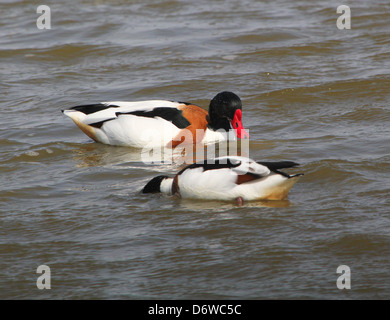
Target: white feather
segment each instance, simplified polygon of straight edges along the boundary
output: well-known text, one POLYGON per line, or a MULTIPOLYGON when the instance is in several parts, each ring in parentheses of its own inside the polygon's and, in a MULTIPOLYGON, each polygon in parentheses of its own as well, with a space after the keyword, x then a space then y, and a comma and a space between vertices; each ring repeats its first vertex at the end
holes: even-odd
MULTIPOLYGON (((88 114, 72 109, 64 110, 64 114, 73 119, 76 123, 79 122, 83 124, 92 125, 103 121, 102 127, 91 129, 96 137, 92 137, 98 141, 106 144, 123 146, 144 147, 150 147, 165 146, 172 141, 172 139, 178 135, 180 131, 172 122, 157 117, 153 118, 142 117, 126 114, 127 113, 138 111, 150 111, 156 108, 164 107, 169 108, 176 108, 183 103, 164 100, 148 100, 144 101, 117 101, 101 102, 108 108, 88 114)), ((215 131, 207 128, 204 136, 202 140, 202 144, 210 144, 228 140, 232 141, 237 139, 236 134, 233 129, 228 131, 220 130, 215 131)))
POLYGON ((252 159, 240 156, 222 156, 224 157, 219 157, 214 160, 218 160, 221 163, 225 163, 229 160, 231 163, 236 164, 241 163, 236 167, 230 169, 238 174, 244 174, 251 173, 262 176, 266 176, 266 175, 270 174, 270 170, 265 166, 260 164, 253 160, 252 159), (225 160, 226 162, 223 161, 225 160))
POLYGON ((229 159, 231 163, 240 163, 238 167, 215 169, 211 169, 204 171, 202 167, 189 168, 185 170, 179 175, 178 179, 180 194, 183 198, 188 198, 218 200, 232 200, 240 197, 247 200, 286 198, 289 190, 297 181, 300 177, 289 178, 283 175, 271 172, 268 168, 255 162, 251 159, 237 156, 235 157, 229 156, 216 158, 220 160, 229 159), (260 178, 241 184, 236 184, 239 175, 249 173, 260 175, 260 178))
MULTIPOLYGON (((215 131, 208 128, 207 128, 205 132, 205 134, 202 140, 202 143, 206 144, 210 144, 215 143, 220 141, 224 141, 228 140, 228 134, 226 131, 222 130, 217 130, 215 131)), ((235 138, 235 134, 233 138, 232 140, 236 139, 235 138)))
POLYGON ((172 139, 175 136, 180 132, 180 129, 168 121, 159 117, 152 118, 140 117, 133 115, 121 115, 114 121, 108 121, 104 123, 101 129, 95 131, 104 133, 109 145, 130 146, 142 148, 151 148, 168 144, 172 139))
POLYGON ((165 145, 172 141, 172 138, 179 134, 180 129, 168 121, 159 117, 150 118, 148 117, 140 117, 128 114, 119 114, 140 111, 149 111, 159 107, 165 107, 176 108, 181 103, 162 100, 148 100, 146 101, 131 102, 123 101, 102 102, 107 106, 113 106, 87 115, 79 111, 70 109, 64 110, 64 114, 76 121, 89 125, 100 122, 105 121, 100 128, 94 128, 94 132, 98 141, 106 144, 124 146, 130 146, 142 148, 150 148, 165 145))
POLYGON ((118 106, 117 110, 121 112, 129 112, 141 110, 148 111, 155 109, 153 108, 162 107, 168 107, 175 108, 180 105, 182 103, 165 100, 146 100, 144 101, 121 101, 101 102, 104 104, 108 106, 112 105, 114 106, 118 106))
POLYGON ((178 179, 180 194, 183 198, 215 199, 225 198, 228 192, 235 187, 235 182, 238 175, 228 168, 223 169, 203 171, 203 168, 199 167, 198 168, 188 169, 181 174, 178 179))
POLYGON ((65 114, 71 117, 71 118, 77 114, 79 120, 86 124, 91 124, 99 122, 117 118, 116 113, 126 113, 138 111, 150 111, 155 108, 162 107, 167 107, 176 108, 180 103, 162 100, 148 100, 146 101, 129 102, 123 101, 103 102, 101 103, 107 106, 114 106, 95 112, 91 113, 87 115, 79 111, 73 110, 65 110, 64 113, 65 114))

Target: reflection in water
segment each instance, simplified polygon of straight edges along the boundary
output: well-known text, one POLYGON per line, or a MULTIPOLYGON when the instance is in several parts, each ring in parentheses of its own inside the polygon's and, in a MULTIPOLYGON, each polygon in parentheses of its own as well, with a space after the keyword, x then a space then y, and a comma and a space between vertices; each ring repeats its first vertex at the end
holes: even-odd
MULTIPOLYGON (((119 164, 134 163, 143 164, 137 168, 150 165, 149 170, 161 172, 165 171, 170 174, 174 174, 178 170, 189 164, 208 158, 227 155, 237 155, 248 156, 247 150, 242 150, 240 141, 234 141, 230 142, 222 142, 217 144, 209 145, 198 144, 196 145, 189 145, 185 147, 172 149, 168 148, 159 148, 145 151, 139 148, 111 146, 98 143, 92 143, 77 145, 73 148, 74 157, 78 167, 114 166, 119 164)), ((288 207, 291 203, 287 200, 271 200, 245 201, 241 204, 235 201, 196 200, 194 199, 179 199, 175 196, 171 196, 172 200, 177 200, 179 206, 189 210, 203 210, 215 212, 219 212, 231 209, 235 207, 288 207)))
POLYGON ((244 201, 242 205, 240 205, 235 201, 224 201, 210 200, 188 199, 180 199, 174 196, 169 196, 173 200, 177 201, 178 207, 182 209, 196 211, 203 211, 209 213, 217 213, 224 212, 231 209, 240 207, 243 208, 259 208, 263 207, 274 208, 282 208, 289 207, 291 204, 289 200, 266 200, 248 201, 244 201))
MULTIPOLYGON (((386 299, 390 299, 389 262, 389 177, 390 95, 389 50, 390 16, 388 0, 353 2, 354 30, 337 30, 336 7, 325 1, 171 1, 78 1, 77 11, 64 0, 56 0, 55 5, 62 13, 55 16, 55 29, 39 32, 31 23, 33 1, 0 1, 2 16, 0 32, 1 103, 0 134, 1 211, 0 218, 2 246, 1 270, 8 271, 0 280, 0 299, 308 299, 386 299), (232 90, 242 98, 245 124, 250 130, 250 155, 242 154, 258 161, 292 160, 302 164, 305 179, 294 188, 289 201, 247 201, 240 207, 233 201, 206 201, 140 194, 142 187, 156 174, 174 175, 186 162, 195 162, 193 149, 167 157, 154 154, 155 159, 174 160, 184 164, 153 165, 142 161, 140 150, 127 147, 114 147, 90 142, 59 110, 80 104, 114 100, 139 101, 156 98, 188 101, 207 108, 212 97, 221 90, 232 90), (344 293, 336 289, 334 271, 339 260, 359 268, 359 287, 344 293), (37 290, 27 275, 36 263, 55 263, 55 290, 37 290)), ((211 156, 209 150, 196 158, 211 156)))
POLYGON ((234 141, 228 142, 224 141, 217 144, 206 145, 202 144, 190 145, 173 149, 164 147, 139 149, 140 148, 111 146, 98 143, 92 143, 77 145, 73 150, 75 159, 78 167, 102 166, 119 164, 124 163, 143 163, 146 165, 157 165, 155 164, 181 166, 192 164, 197 161, 228 155, 237 155, 248 156, 249 142, 234 141))

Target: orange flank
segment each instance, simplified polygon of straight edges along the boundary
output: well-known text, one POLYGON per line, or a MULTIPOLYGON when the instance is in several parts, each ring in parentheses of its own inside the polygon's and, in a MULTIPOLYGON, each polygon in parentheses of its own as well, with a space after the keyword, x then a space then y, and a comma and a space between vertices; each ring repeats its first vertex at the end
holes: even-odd
POLYGON ((74 117, 72 118, 76 125, 89 137, 95 141, 98 142, 98 140, 96 136, 95 130, 93 127, 82 122, 78 119, 78 118, 74 117))
POLYGON ((252 174, 241 174, 243 175, 238 175, 237 178, 236 184, 238 185, 244 183, 260 178, 252 174))
POLYGON ((208 123, 207 119, 208 113, 207 111, 195 105, 187 105, 183 104, 183 105, 178 106, 178 109, 183 111, 183 116, 191 123, 187 128, 181 130, 177 136, 173 138, 170 147, 174 147, 173 148, 186 141, 190 143, 197 143, 201 142, 204 136, 205 132, 208 123))

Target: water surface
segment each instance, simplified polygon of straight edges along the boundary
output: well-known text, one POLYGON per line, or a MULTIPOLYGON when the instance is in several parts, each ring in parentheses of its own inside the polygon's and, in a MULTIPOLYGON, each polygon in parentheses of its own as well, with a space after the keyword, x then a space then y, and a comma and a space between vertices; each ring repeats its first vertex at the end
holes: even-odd
POLYGON ((338 2, 332 1, 180 1, 56 1, 50 5, 52 16, 50 30, 37 30, 35 1, 8 1, 0 3, 0 175, 0 298, 6 299, 390 299, 390 220, 389 216, 390 168, 389 142, 390 32, 390 4, 386 1, 355 1, 351 3, 352 27, 349 31, 336 28, 338 2), (245 203, 241 208, 230 202, 182 200, 170 197, 143 195, 138 192, 150 178, 159 174, 174 174, 181 166, 173 164, 144 164, 139 157, 139 150, 93 143, 59 110, 79 104, 115 100, 167 99, 192 102, 206 108, 210 99, 223 89, 235 92, 243 101, 244 125, 251 131, 250 156, 258 161, 292 160, 300 163, 305 176, 290 190, 289 201, 245 203), (38 290, 36 268, 44 263, 51 268, 51 290, 38 290), (336 269, 340 264, 351 268, 352 289, 338 290, 336 269))

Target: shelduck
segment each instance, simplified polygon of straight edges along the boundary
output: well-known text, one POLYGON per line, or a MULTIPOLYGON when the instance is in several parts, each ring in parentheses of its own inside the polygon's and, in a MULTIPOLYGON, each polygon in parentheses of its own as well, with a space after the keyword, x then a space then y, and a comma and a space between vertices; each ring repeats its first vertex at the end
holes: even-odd
POLYGON ((146 146, 160 146, 175 147, 182 143, 212 143, 228 139, 226 133, 232 129, 236 138, 249 138, 249 134, 245 130, 242 123, 242 104, 240 99, 235 93, 225 91, 217 94, 210 102, 209 112, 193 104, 187 103, 162 100, 152 100, 132 102, 120 101, 105 102, 94 104, 76 106, 61 112, 70 117, 81 130, 89 137, 95 141, 110 145, 127 146, 142 148, 146 146))
POLYGON ((301 173, 290 175, 279 170, 298 166, 300 164, 290 161, 268 162, 257 162, 249 158, 238 156, 226 156, 208 160, 204 160, 190 165, 181 170, 174 177, 162 176, 158 176, 149 181, 143 188, 142 193, 156 193, 160 192, 170 195, 176 195, 183 198, 217 200, 236 200, 239 204, 246 200, 286 200, 290 189, 299 179, 303 174, 301 173))

